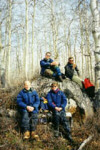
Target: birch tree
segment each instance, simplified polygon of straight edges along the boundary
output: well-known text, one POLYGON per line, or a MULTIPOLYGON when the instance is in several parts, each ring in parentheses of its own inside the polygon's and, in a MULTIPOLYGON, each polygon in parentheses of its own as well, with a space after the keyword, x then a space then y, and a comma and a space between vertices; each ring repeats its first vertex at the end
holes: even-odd
POLYGON ((80 45, 82 57, 82 77, 83 79, 84 66, 84 46, 83 48, 84 43, 83 30, 82 19, 80 7, 79 5, 79 15, 80 27, 81 41, 81 45, 80 45))
POLYGON ((29 45, 28 40, 28 0, 25 0, 26 10, 25 9, 26 14, 25 18, 26 26, 26 38, 25 45, 25 49, 24 52, 25 50, 24 55, 24 61, 25 75, 26 80, 28 76, 28 43, 29 45))
POLYGON ((96 0, 91 0, 90 2, 90 6, 93 18, 93 30, 92 31, 95 43, 95 63, 96 61, 95 68, 95 73, 96 85, 96 89, 97 91, 100 90, 100 15, 97 3, 99 2, 96 0))
POLYGON ((10 85, 10 74, 11 68, 10 64, 11 58, 10 54, 11 52, 11 22, 12 8, 12 0, 9 0, 9 13, 8 26, 8 50, 7 55, 7 59, 6 63, 7 61, 6 67, 7 65, 6 72, 6 78, 9 85, 10 85))
POLYGON ((53 6, 54 0, 51 0, 51 14, 52 18, 51 23, 52 30, 53 40, 53 48, 55 55, 55 59, 59 58, 58 57, 57 45, 58 37, 58 28, 56 24, 56 21, 54 20, 56 20, 54 12, 54 4, 53 6))
POLYGON ((36 4, 36 0, 34 0, 33 12, 32 19, 32 75, 34 72, 34 30, 35 16, 35 12, 36 4))

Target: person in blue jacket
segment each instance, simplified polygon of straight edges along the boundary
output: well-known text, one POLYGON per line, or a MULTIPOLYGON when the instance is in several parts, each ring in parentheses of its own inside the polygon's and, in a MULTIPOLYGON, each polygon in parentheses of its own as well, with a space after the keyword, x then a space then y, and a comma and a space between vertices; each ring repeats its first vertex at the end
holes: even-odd
POLYGON ((53 77, 58 78, 59 81, 62 82, 62 78, 60 68, 58 67, 58 63, 54 61, 49 57, 51 57, 51 53, 49 52, 47 52, 44 59, 40 61, 41 71, 41 75, 49 77, 53 77))
POLYGON ((29 139, 31 137, 33 139, 37 139, 37 140, 39 139, 38 135, 36 135, 34 131, 36 130, 36 126, 38 121, 38 109, 40 102, 39 96, 38 95, 36 91, 32 90, 31 85, 32 84, 28 81, 25 81, 24 85, 24 89, 21 90, 17 97, 17 104, 18 104, 21 115, 21 127, 24 133, 24 137, 22 138, 27 139, 29 139))
POLYGON ((52 112, 53 117, 54 133, 55 137, 58 137, 59 135, 59 125, 61 124, 65 130, 65 134, 67 138, 70 142, 72 141, 71 132, 71 131, 70 127, 69 122, 66 117, 65 108, 67 104, 67 99, 64 93, 60 90, 59 91, 58 84, 59 83, 55 82, 51 84, 51 89, 48 93, 46 97, 48 101, 48 104, 49 108, 52 112))

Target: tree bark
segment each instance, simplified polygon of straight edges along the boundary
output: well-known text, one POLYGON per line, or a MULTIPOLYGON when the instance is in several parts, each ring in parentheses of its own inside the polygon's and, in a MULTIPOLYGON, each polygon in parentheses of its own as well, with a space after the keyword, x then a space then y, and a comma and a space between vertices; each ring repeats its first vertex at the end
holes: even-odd
POLYGON ((95 82, 96 80, 95 86, 96 84, 96 89, 97 91, 100 90, 100 16, 99 11, 97 5, 97 0, 91 0, 90 2, 90 6, 93 18, 93 30, 92 31, 95 43, 95 62, 96 60, 95 69, 95 80, 96 78, 95 82))
POLYGON ((25 77, 27 80, 28 76, 28 43, 29 45, 28 40, 28 0, 25 0, 26 8, 26 19, 25 17, 26 25, 26 43, 25 41, 26 45, 25 50, 25 55, 24 53, 25 57, 24 55, 25 59, 24 65, 25 69, 25 77))
POLYGON ((57 59, 58 57, 57 43, 58 39, 58 29, 57 29, 55 20, 56 18, 55 19, 54 9, 54 5, 53 4, 54 0, 51 0, 51 10, 52 20, 51 25, 52 29, 53 43, 53 50, 55 55, 54 58, 57 59))
POLYGON ((84 50, 83 46, 84 42, 83 32, 82 19, 80 7, 79 5, 79 15, 80 27, 81 41, 81 46, 80 44, 82 58, 82 79, 84 76, 83 74, 84 70, 84 50))
POLYGON ((33 14, 32 19, 33 19, 32 22, 32 74, 34 74, 34 29, 35 15, 35 10, 36 4, 36 0, 34 0, 33 14))
POLYGON ((9 0, 9 13, 8 26, 8 30, 9 28, 8 33, 8 47, 7 60, 7 64, 6 73, 6 77, 8 84, 9 86, 10 84, 10 74, 11 68, 10 64, 11 60, 10 56, 11 50, 11 22, 12 8, 12 2, 13 1, 9 0))

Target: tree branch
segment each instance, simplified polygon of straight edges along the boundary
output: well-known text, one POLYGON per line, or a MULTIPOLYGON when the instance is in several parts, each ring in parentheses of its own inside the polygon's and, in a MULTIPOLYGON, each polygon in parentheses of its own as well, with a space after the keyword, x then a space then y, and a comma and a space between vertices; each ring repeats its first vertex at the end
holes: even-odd
POLYGON ((86 138, 80 146, 78 150, 82 150, 85 145, 92 140, 92 139, 94 135, 90 135, 87 139, 86 138))

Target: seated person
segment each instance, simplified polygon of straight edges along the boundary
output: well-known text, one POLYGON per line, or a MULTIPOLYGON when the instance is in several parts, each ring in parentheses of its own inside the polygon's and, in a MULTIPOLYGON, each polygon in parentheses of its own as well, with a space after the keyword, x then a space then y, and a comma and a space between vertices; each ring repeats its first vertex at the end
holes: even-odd
POLYGON ((67 103, 67 99, 65 95, 62 91, 60 91, 58 87, 58 83, 56 82, 55 82, 51 84, 51 89, 48 93, 46 97, 48 101, 48 105, 50 109, 52 112, 53 121, 54 129, 55 130, 54 133, 55 137, 58 137, 59 135, 59 125, 61 124, 63 127, 65 131, 65 134, 67 138, 70 142, 72 142, 71 131, 70 127, 69 122, 66 117, 65 108, 67 103))
POLYGON ((41 97, 43 98, 40 98, 40 109, 44 111, 44 112, 48 112, 48 102, 46 98, 45 97, 41 97))
POLYGON ((58 63, 53 61, 50 57, 51 57, 51 53, 49 52, 47 52, 44 59, 40 61, 41 69, 41 75, 49 77, 53 77, 58 78, 61 83, 62 81, 61 72, 59 66, 58 68, 58 63))
POLYGON ((39 139, 38 135, 36 135, 34 131, 36 130, 36 128, 38 121, 38 109, 40 102, 40 100, 38 95, 36 91, 33 91, 31 87, 31 83, 29 81, 25 81, 24 85, 24 89, 21 90, 17 97, 17 104, 18 104, 21 115, 21 127, 24 133, 24 135, 23 139, 29 139, 31 137, 33 139, 39 140, 37 139, 39 139))
POLYGON ((82 79, 78 76, 80 76, 79 73, 79 71, 76 65, 75 63, 74 65, 74 61, 73 57, 69 57, 67 65, 65 67, 65 73, 66 77, 70 78, 70 79, 78 84, 81 88, 82 89, 83 88, 82 79))
POLYGON ((41 97, 40 100, 40 112, 42 112, 42 114, 40 120, 41 123, 47 123, 47 117, 48 119, 47 115, 48 117, 47 113, 49 112, 48 103, 47 99, 45 97, 41 97))

